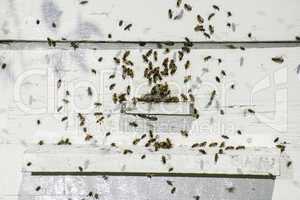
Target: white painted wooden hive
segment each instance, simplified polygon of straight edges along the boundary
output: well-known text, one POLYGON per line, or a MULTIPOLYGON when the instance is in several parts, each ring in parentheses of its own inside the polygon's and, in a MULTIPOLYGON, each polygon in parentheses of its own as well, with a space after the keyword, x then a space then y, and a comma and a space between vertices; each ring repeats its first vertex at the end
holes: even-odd
POLYGON ((205 199, 210 200, 282 200, 300 200, 299 118, 300 114, 299 76, 300 72, 299 0, 290 0, 283 5, 283 0, 258 0, 244 1, 238 0, 198 1, 150 0, 113 1, 97 0, 79 1, 57 0, 32 0, 25 3, 21 0, 8 1, 0 0, 0 89, 2 96, 0 100, 0 157, 5 158, 0 167, 0 180, 0 200, 80 200, 84 199, 127 200, 205 199), (172 97, 179 97, 178 103, 162 101, 153 103, 138 101, 135 105, 131 99, 152 93, 154 78, 146 72, 146 68, 151 71, 151 67, 163 75, 165 67, 170 71, 159 80, 160 84, 168 83, 172 97))

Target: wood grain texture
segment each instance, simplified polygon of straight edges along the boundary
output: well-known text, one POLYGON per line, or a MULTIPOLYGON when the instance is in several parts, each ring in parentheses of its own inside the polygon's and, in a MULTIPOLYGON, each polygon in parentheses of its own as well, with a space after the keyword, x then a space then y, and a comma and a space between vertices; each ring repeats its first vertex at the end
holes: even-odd
POLYGON ((290 0, 287 2, 283 0, 259 0, 245 1, 235 0, 203 1, 191 0, 183 3, 181 7, 176 8, 176 0, 154 0, 150 1, 144 0, 133 0, 129 1, 117 0, 108 1, 102 0, 89 0, 87 4, 81 5, 79 0, 74 1, 62 0, 32 0, 25 3, 21 0, 9 1, 1 0, 0 5, 1 9, 0 14, 0 40, 46 40, 47 37, 58 40, 65 38, 69 40, 110 41, 183 41, 185 36, 194 41, 294 41, 296 35, 300 34, 299 24, 300 16, 298 10, 300 3, 298 0, 290 0), (214 25, 214 33, 210 40, 205 38, 202 33, 193 31, 197 23, 196 17, 198 13, 205 19, 204 26, 207 31, 209 24, 214 25), (170 8, 173 13, 173 18, 183 12, 182 18, 178 20, 168 19, 168 11, 170 8), (186 3, 192 5, 192 11, 185 11, 183 4, 186 3), (123 31, 128 24, 132 24, 130 31, 123 31), (210 21, 206 20, 211 13, 215 13, 215 15, 210 21), (213 4, 219 6, 219 11, 213 8, 213 4), (228 10, 232 13, 232 17, 227 17, 228 10), (118 25, 120 20, 123 20, 123 26, 118 25), (247 37, 248 33, 252 33, 252 38, 247 37), (227 27, 227 23, 231 23, 231 27, 227 27), (108 38, 108 34, 112 34, 112 38, 108 38))

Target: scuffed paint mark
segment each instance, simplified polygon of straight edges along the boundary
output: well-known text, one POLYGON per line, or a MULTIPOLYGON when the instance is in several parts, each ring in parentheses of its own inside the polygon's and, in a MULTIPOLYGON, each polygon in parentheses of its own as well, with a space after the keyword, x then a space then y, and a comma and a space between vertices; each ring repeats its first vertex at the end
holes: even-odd
POLYGON ((93 35, 95 35, 99 37, 103 37, 103 35, 99 28, 95 25, 91 23, 87 22, 79 22, 78 26, 75 31, 75 32, 79 37, 80 38, 84 39, 88 39, 93 35))
POLYGON ((43 2, 41 6, 43 17, 43 19, 46 23, 49 29, 53 31, 55 31, 57 30, 52 28, 52 23, 55 22, 56 26, 59 26, 60 22, 60 18, 63 12, 52 2, 54 1, 52 1, 47 0, 43 2))
POLYGON ((5 34, 6 35, 10 32, 8 28, 7 29, 8 23, 6 20, 3 24, 2 23, 1 29, 4 35, 5 34))

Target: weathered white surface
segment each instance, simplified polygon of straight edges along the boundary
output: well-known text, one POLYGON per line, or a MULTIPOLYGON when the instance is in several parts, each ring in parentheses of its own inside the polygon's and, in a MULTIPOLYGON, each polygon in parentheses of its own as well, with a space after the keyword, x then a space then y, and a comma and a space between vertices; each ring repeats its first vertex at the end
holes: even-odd
POLYGON ((203 155, 196 150, 192 150, 185 148, 177 148, 170 150, 161 150, 157 152, 150 149, 134 148, 129 147, 134 153, 123 155, 124 148, 93 147, 73 146, 69 147, 53 146, 46 146, 32 149, 25 152, 25 158, 23 168, 25 172, 79 172, 79 167, 83 167, 83 172, 132 173, 142 173, 146 174, 157 173, 168 173, 169 168, 173 166, 174 170, 170 173, 191 174, 229 174, 236 175, 240 174, 253 175, 272 175, 276 176, 280 175, 280 168, 279 164, 280 154, 278 149, 258 148, 252 148, 244 150, 230 150, 223 154, 219 154, 219 159, 215 162, 215 154, 219 148, 205 148, 207 155, 203 155), (166 164, 162 164, 162 156, 166 157, 166 164), (146 159, 141 159, 141 155, 146 155, 146 159), (32 163, 31 166, 27 166, 28 161, 32 163))
POLYGON ((161 41, 166 40, 179 41, 183 41, 185 36, 190 38, 195 41, 207 41, 202 33, 194 32, 194 28, 196 24, 196 15, 200 14, 206 19, 210 13, 215 12, 215 17, 209 22, 206 20, 205 27, 207 30, 210 23, 215 26, 215 32, 211 39, 214 41, 244 41, 255 40, 262 41, 295 40, 295 36, 300 34, 299 24, 300 16, 299 12, 300 2, 297 0, 255 0, 248 1, 234 0, 221 0, 215 1, 207 0, 201 1, 195 0, 183 1, 183 3, 189 3, 194 9, 190 12, 185 11, 181 20, 170 20, 168 17, 168 10, 172 9, 175 17, 183 8, 183 4, 180 9, 176 7, 176 0, 133 0, 129 1, 119 0, 89 0, 87 4, 81 6, 79 0, 70 1, 68 0, 34 0, 28 1, 18 0, 12 1, 0 0, 0 39, 25 40, 44 40, 48 37, 59 40, 63 37, 69 40, 137 41, 161 41), (230 28, 225 25, 229 22, 235 24, 236 30, 235 32, 230 28), (130 23, 132 24, 131 31, 123 31, 124 27, 130 23), (220 7, 220 11, 217 11, 212 8, 213 3, 220 7), (122 28, 118 26, 119 20, 124 20, 122 28), (232 11, 232 17, 227 17, 227 11, 232 11), (252 37, 250 40, 246 34, 252 32, 252 37), (56 24, 56 28, 51 27, 53 22, 56 24), (40 24, 36 25, 36 20, 40 20, 40 24), (107 37, 111 32, 112 38, 107 37))

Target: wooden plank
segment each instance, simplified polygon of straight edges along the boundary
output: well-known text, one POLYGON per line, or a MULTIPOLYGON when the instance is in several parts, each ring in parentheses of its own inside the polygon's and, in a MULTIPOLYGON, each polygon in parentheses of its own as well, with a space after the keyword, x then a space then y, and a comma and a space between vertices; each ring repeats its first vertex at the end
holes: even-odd
POLYGON ((106 1, 104 0, 89 0, 87 4, 81 5, 81 1, 55 0, 49 0, 45 1, 33 0, 24 4, 23 0, 17 0, 13 1, 1 1, 0 4, 1 9, 0 14, 0 40, 44 40, 48 37, 58 40, 65 38, 69 40, 110 41, 183 41, 185 37, 189 37, 192 41, 294 41, 296 35, 300 35, 300 31, 298 26, 300 17, 298 10, 300 3, 298 0, 290 0, 287 2, 283 0, 254 0, 250 1, 230 0, 224 0, 214 1, 206 0, 202 1, 192 0, 185 2, 178 8, 176 6, 176 0, 154 0, 150 1, 144 0, 133 0, 129 2, 121 0, 106 1), (214 25, 214 33, 209 40, 201 33, 193 31, 197 23, 196 15, 199 14, 205 18, 204 26, 207 31, 209 24, 214 25), (182 12, 183 16, 180 20, 168 19, 168 13, 169 8, 173 11, 173 18, 182 12), (190 12, 184 9, 184 3, 190 4, 193 8, 190 12), (123 31, 128 24, 132 24, 130 31, 123 31), (215 15, 210 21, 206 20, 211 13, 215 13, 215 15), (212 7, 215 3, 221 9, 218 11, 212 7), (232 13, 232 17, 227 17, 228 10, 232 13), (123 20, 123 25, 119 27, 119 20, 123 20), (248 38, 248 33, 252 33, 252 37, 248 38), (231 23, 231 27, 227 27, 227 23, 231 23), (108 34, 112 34, 112 38, 108 38, 108 34))
POLYGON ((144 148, 132 149, 133 153, 129 153, 123 156, 123 149, 102 147, 88 147, 72 146, 66 147, 48 146, 44 146, 28 150, 25 154, 24 171, 31 172, 81 172, 91 172, 114 173, 142 173, 147 174, 168 172, 178 174, 231 174, 264 175, 279 175, 279 156, 280 154, 278 149, 257 148, 245 150, 231 151, 227 151, 226 154, 220 154, 219 159, 215 162, 215 150, 209 149, 205 149, 208 151, 207 155, 201 155, 199 152, 181 148, 169 150, 161 150, 157 152, 150 151, 144 148), (167 164, 163 164, 162 159, 164 155, 167 164), (146 159, 141 159, 141 155, 145 155, 146 159), (173 171, 167 171, 173 167, 173 171), (31 166, 27 166, 29 161, 31 166))
MULTIPOLYGON (((70 138, 73 144, 87 144, 92 143, 109 144, 115 142, 119 145, 127 145, 143 134, 123 131, 119 127, 120 113, 120 106, 112 103, 112 93, 124 91, 127 85, 131 85, 132 95, 140 95, 148 91, 147 80, 142 78, 145 65, 141 57, 149 49, 137 49, 131 50, 130 58, 134 61, 135 76, 133 80, 121 78, 119 67, 114 64, 113 57, 121 55, 126 50, 105 49, 101 50, 81 49, 74 50, 54 49, 37 49, 27 50, 1 50, 1 63, 7 63, 7 67, 1 71, 1 82, 0 86, 5 95, 1 101, 3 123, 1 137, 1 143, 17 143, 36 144, 41 140, 48 144, 56 143, 63 138, 70 138), (80 111, 86 114, 88 133, 95 137, 92 141, 86 143, 84 133, 77 117, 78 109, 92 104, 93 108, 80 111), (78 106, 76 108, 69 103, 61 112, 57 112, 57 108, 64 105, 62 99, 66 98, 65 93, 68 89, 71 94, 68 99, 74 101, 78 106), (102 125, 96 124, 93 114, 96 111, 102 111, 106 117, 102 125), (94 87, 97 94, 92 98, 87 96, 87 88, 89 84, 94 87), (21 81, 21 91, 15 96, 14 92, 17 80, 21 81), (97 99, 104 105, 97 110, 93 104, 97 99), (66 82, 57 90, 57 82, 60 78, 66 82), (117 84, 113 92, 108 89, 111 83, 117 84), (115 80, 107 78, 113 73, 117 73, 115 80), (82 87, 78 90, 73 86, 78 83, 82 87), (68 116, 68 120, 60 122, 64 116, 68 116), (103 62, 98 62, 98 57, 103 57, 103 62), (109 137, 104 136, 108 132, 112 132, 109 137), (95 69, 97 74, 92 73, 90 69, 95 69), (39 108, 47 108, 40 112, 39 108), (38 118, 42 124, 37 124, 38 118), (17 99, 19 93, 22 98, 17 99), (57 71, 51 74, 51 70, 57 71)), ((175 145, 186 145, 191 146, 195 141, 222 142, 221 134, 229 136, 228 145, 274 146, 273 140, 278 136, 281 138, 280 142, 287 141, 290 145, 299 146, 300 142, 298 133, 300 129, 298 121, 299 115, 299 88, 297 72, 299 48, 274 48, 260 49, 250 48, 245 51, 237 49, 195 49, 185 56, 183 61, 175 61, 178 65, 178 72, 173 76, 166 79, 169 83, 174 85, 176 95, 187 92, 188 88, 194 88, 195 104, 199 111, 200 117, 192 122, 192 127, 187 138, 183 137, 179 131, 161 135, 162 138, 171 138, 175 145), (206 107, 213 89, 218 90, 217 98, 221 103, 219 109, 215 105, 208 108, 206 107), (274 79, 279 83, 278 89, 287 89, 288 96, 284 96, 285 93, 279 93, 275 100, 271 88, 274 79), (226 84, 223 80, 221 85, 215 81, 215 76, 220 76, 221 70, 225 70, 227 74, 226 84), (261 80, 270 80, 269 90, 258 92, 261 85, 261 80), (275 63, 270 59, 275 56, 283 56, 284 64, 275 63), (246 108, 251 108, 256 111, 256 115, 243 115, 246 108), (193 75, 191 81, 184 85, 183 80, 185 75, 193 75), (189 70, 184 70, 184 63, 190 59, 191 65, 189 70), (208 62, 202 59, 208 55, 213 56, 208 62), (230 83, 235 83, 235 89, 230 89, 230 83), (225 115, 220 115, 220 109, 224 109, 225 115), (218 58, 222 58, 222 63, 218 65, 218 58), (237 130, 241 130, 242 135, 237 135, 237 130), (241 62, 242 57, 244 61, 242 66, 241 62), (251 103, 252 93, 254 98, 251 103)), ((171 49, 170 54, 163 54, 162 50, 158 50, 159 60, 156 64, 160 65, 165 57, 173 58, 178 49, 171 49)), ((145 129, 145 134, 149 131, 145 129)))

